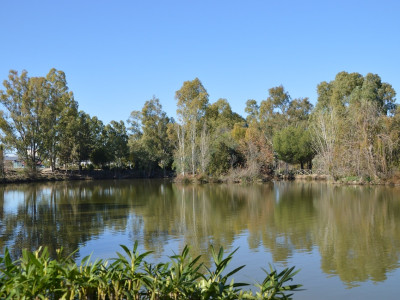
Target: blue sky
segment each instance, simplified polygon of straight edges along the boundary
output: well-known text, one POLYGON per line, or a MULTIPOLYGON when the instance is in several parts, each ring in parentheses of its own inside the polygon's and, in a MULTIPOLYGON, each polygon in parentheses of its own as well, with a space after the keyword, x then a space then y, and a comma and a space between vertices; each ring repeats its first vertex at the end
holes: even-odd
POLYGON ((168 116, 174 116, 176 110, 175 91, 181 87, 184 81, 199 77, 209 94, 211 103, 220 98, 227 98, 234 110, 243 116, 246 99, 255 99, 259 101, 267 98, 269 88, 282 84, 293 98, 308 97, 314 104, 317 98, 316 87, 319 82, 332 80, 339 71, 379 74, 384 82, 389 82, 400 94, 400 1, 339 1, 216 1, 172 1, 92 1, 86 0, 34 1, 2 0, 0 4, 0 81, 6 79, 10 69, 21 70, 26 69, 31 76, 44 76, 53 67, 66 72, 69 87, 74 93, 80 108, 91 115, 96 115, 106 123, 112 120, 126 120, 132 110, 140 110, 145 102, 154 95, 159 98, 168 116))

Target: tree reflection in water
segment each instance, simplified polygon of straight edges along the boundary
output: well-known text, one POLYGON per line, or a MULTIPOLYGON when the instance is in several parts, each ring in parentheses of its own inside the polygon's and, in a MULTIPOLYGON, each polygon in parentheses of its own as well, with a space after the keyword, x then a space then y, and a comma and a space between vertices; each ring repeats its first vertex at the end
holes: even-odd
POLYGON ((321 269, 328 274, 337 274, 348 286, 367 280, 377 282, 385 280, 388 272, 398 267, 400 247, 400 193, 398 188, 337 186, 320 183, 302 183, 282 182, 254 185, 178 185, 167 181, 149 180, 121 181, 67 182, 0 186, 0 250, 10 246, 14 257, 19 256, 22 248, 35 249, 42 245, 47 246, 52 254, 62 246, 67 254, 97 238, 97 245, 108 244, 106 233, 128 233, 127 245, 137 238, 146 250, 154 250, 159 256, 163 253, 165 244, 172 240, 178 240, 181 248, 187 244, 191 246, 192 255, 202 254, 206 260, 210 244, 232 250, 235 238, 246 235, 250 251, 263 248, 272 255, 274 262, 286 263, 297 252, 309 253, 317 247, 321 257, 321 269))

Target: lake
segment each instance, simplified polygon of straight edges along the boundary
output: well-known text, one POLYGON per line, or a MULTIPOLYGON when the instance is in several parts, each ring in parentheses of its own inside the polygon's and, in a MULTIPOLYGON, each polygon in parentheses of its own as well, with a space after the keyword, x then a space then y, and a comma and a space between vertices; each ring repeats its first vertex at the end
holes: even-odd
POLYGON ((235 277, 235 281, 255 282, 264 279, 262 267, 268 269, 271 262, 278 270, 291 265, 302 270, 294 277, 294 283, 303 284, 303 290, 294 293, 295 299, 397 299, 400 289, 400 187, 360 186, 339 186, 316 182, 280 182, 250 185, 222 184, 190 185, 175 184, 165 180, 120 180, 116 181, 96 181, 58 182, 0 186, 0 245, 1 255, 7 246, 14 257, 19 256, 22 248, 36 249, 41 245, 47 246, 52 254, 62 246, 67 254, 79 248, 75 256, 77 261, 92 252, 93 258, 114 258, 122 243, 130 248, 137 239, 141 251, 154 251, 150 258, 154 262, 167 260, 167 256, 179 252, 186 244, 190 245, 192 256, 202 254, 206 263, 210 261, 209 252, 210 246, 223 247, 228 253, 239 247, 230 267, 247 266, 235 277))

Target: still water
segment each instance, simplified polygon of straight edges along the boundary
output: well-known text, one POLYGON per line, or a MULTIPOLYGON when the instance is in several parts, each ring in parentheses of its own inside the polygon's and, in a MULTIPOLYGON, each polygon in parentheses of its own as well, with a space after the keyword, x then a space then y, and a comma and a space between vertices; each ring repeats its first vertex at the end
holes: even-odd
POLYGON ((221 246, 229 252, 239 247, 230 267, 247 266, 235 277, 235 281, 255 282, 263 279, 262 267, 267 269, 270 262, 278 269, 293 265, 302 270, 295 277, 294 282, 303 284, 303 290, 295 293, 295 299, 398 299, 400 290, 400 188, 389 187, 336 186, 323 183, 301 182, 281 182, 252 185, 178 185, 168 181, 148 180, 123 180, 119 181, 69 182, 0 186, 0 252, 7 246, 16 258, 23 248, 37 249, 41 244, 47 246, 53 255, 57 248, 63 247, 68 254, 77 248, 76 261, 93 252, 93 259, 115 257, 121 243, 130 247, 138 240, 142 251, 154 250, 150 260, 155 261, 166 261, 168 255, 178 252, 187 244, 191 246, 192 256, 201 254, 207 263, 210 245, 221 246))

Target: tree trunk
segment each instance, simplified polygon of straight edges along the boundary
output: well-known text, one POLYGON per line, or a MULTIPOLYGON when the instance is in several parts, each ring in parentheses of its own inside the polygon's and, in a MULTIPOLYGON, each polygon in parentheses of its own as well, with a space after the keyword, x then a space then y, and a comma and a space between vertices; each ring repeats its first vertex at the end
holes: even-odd
POLYGON ((178 141, 178 153, 180 164, 181 170, 181 175, 184 176, 185 176, 185 132, 182 126, 177 125, 178 141))
POLYGON ((50 164, 51 168, 51 172, 53 172, 54 174, 55 170, 55 161, 52 159, 51 158, 50 164))
POLYGON ((191 152, 192 172, 192 176, 196 175, 195 174, 195 158, 196 136, 196 122, 194 122, 192 123, 191 134, 191 152))

